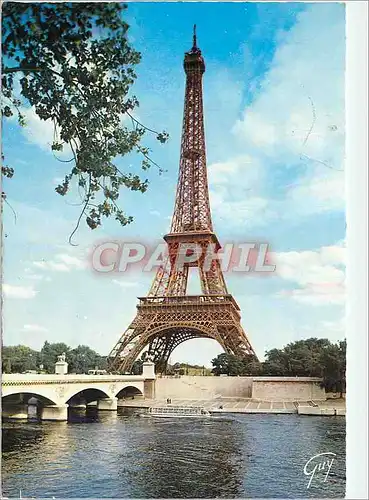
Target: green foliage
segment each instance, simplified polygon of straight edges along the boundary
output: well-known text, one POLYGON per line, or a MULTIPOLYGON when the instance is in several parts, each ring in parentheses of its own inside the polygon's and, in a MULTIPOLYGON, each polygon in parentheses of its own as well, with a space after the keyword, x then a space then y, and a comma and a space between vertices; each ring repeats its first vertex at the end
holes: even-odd
POLYGON ((326 391, 341 392, 345 392, 346 366, 346 341, 342 341, 338 343, 332 343, 327 339, 311 338, 291 343, 282 349, 274 349, 266 353, 266 359, 263 365, 263 374, 275 376, 302 376, 321 377, 326 391))
POLYGON ((28 370, 38 370, 39 353, 36 351, 26 346, 20 345, 16 346, 4 346, 2 349, 2 369, 4 373, 22 373, 28 370))
POLYGON ((302 340, 287 344, 283 349, 273 349, 267 352, 265 356, 265 361, 263 364, 263 372, 265 375, 278 376, 301 376, 322 377, 322 363, 321 356, 323 351, 331 345, 330 341, 326 339, 309 338, 311 339, 302 340))
MULTIPOLYGON (((4 164, 4 162, 5 158, 3 154, 1 154, 1 158, 2 162, 1 167, 1 173, 3 177, 12 178, 14 174, 14 169, 4 164)), ((6 194, 3 190, 1 193, 2 200, 6 200, 6 194)))
POLYGON ((145 192, 149 181, 132 172, 121 172, 114 160, 135 152, 141 156, 141 169, 145 170, 154 165, 162 171, 150 157, 150 150, 140 143, 146 132, 153 134, 161 144, 168 140, 167 132, 157 132, 148 128, 135 119, 133 112, 139 105, 139 101, 131 92, 131 87, 136 78, 135 67, 140 61, 141 55, 131 47, 127 39, 128 25, 125 20, 126 5, 119 3, 16 3, 6 2, 2 7, 2 87, 3 99, 2 114, 4 118, 17 117, 19 124, 25 126, 24 106, 31 106, 41 120, 46 120, 54 126, 54 139, 51 149, 55 157, 62 151, 70 152, 70 158, 59 160, 70 166, 70 170, 56 190, 62 196, 67 194, 72 184, 77 185, 81 193, 82 209, 76 229, 83 215, 88 226, 93 229, 101 225, 103 217, 113 217, 122 225, 129 224, 134 218, 125 214, 117 204, 122 186, 135 191, 145 192), (16 89, 20 85, 20 95, 16 89))
POLYGON ((342 397, 342 393, 346 392, 346 341, 342 341, 337 344, 331 344, 321 353, 321 357, 324 385, 327 391, 332 392, 339 392, 342 397))
POLYGON ((64 343, 50 343, 46 340, 40 352, 40 362, 43 366, 43 370, 47 373, 55 373, 55 363, 57 360, 57 356, 61 355, 61 354, 65 353, 67 362, 68 362, 69 354, 71 348, 64 343))
POLYGON ((256 360, 254 356, 249 356, 245 358, 241 358, 231 354, 226 353, 222 353, 212 360, 213 368, 212 372, 216 375, 224 374, 230 376, 237 376, 256 375, 260 373, 261 369, 260 363, 256 360))
POLYGON ((312 338, 291 343, 280 349, 272 349, 266 353, 264 362, 260 363, 253 357, 241 358, 225 353, 221 354, 212 360, 214 375, 226 374, 232 376, 242 375, 284 376, 288 377, 295 376, 319 377, 323 380, 322 384, 328 392, 345 392, 346 382, 346 341, 332 343, 327 339, 312 338))
POLYGON ((131 373, 134 375, 141 375, 142 373, 143 361, 139 359, 135 361, 132 367, 131 373))
POLYGON ((67 359, 69 365, 68 369, 70 373, 75 373, 79 374, 86 373, 90 370, 94 369, 98 369, 102 370, 107 368, 107 364, 106 357, 101 356, 93 350, 87 346, 79 345, 77 348, 70 350, 67 359))
POLYGON ((55 373, 55 364, 59 355, 65 353, 69 373, 76 373, 80 374, 85 373, 89 370, 97 368, 102 370, 107 368, 107 362, 106 357, 100 355, 93 350, 86 346, 81 345, 76 348, 72 349, 64 343, 51 343, 46 340, 40 352, 33 350, 23 345, 3 347, 2 352, 2 368, 4 373, 22 373, 28 370, 34 370, 41 371, 40 365, 43 365, 42 371, 48 373, 55 373))
POLYGON ((180 363, 178 362, 173 365, 168 364, 166 367, 165 374, 168 375, 178 375, 183 376, 181 375, 198 376, 207 376, 211 375, 211 370, 204 366, 187 363, 180 363))

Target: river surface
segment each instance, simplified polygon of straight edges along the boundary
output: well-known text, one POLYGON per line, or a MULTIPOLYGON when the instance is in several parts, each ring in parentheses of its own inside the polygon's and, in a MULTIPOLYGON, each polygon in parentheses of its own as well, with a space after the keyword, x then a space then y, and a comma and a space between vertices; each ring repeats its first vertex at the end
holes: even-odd
MULTIPOLYGON (((21 489, 23 497, 88 498, 324 498, 345 498, 345 417, 283 415, 229 415, 200 420, 194 419, 163 419, 141 418, 131 411, 119 409, 118 413, 90 411, 87 416, 74 410, 69 422, 4 422, 2 442, 2 474, 3 496, 18 497, 21 489), (307 486, 311 476, 304 475, 304 466, 311 457, 322 452, 336 453, 327 481, 323 471, 316 472, 309 488, 307 486)), ((312 462, 308 472, 319 462, 312 462)))

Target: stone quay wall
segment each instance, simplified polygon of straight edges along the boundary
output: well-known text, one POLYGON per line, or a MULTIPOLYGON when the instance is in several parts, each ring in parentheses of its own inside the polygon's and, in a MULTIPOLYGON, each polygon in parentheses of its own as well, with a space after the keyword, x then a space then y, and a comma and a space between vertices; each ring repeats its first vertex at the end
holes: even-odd
POLYGON ((217 397, 224 397, 251 398, 252 394, 252 377, 229 377, 207 376, 182 376, 178 377, 169 377, 157 378, 155 384, 156 400, 169 398, 178 399, 197 399, 201 400, 213 399, 217 397))
POLYGON ((318 400, 316 401, 326 400, 326 396, 325 389, 320 386, 321 379, 310 377, 254 377, 252 385, 252 398, 254 399, 274 401, 289 401, 287 400, 301 401, 318 400))
POLYGON ((326 400, 325 390, 320 387, 320 383, 321 379, 309 377, 228 377, 206 376, 181 376, 179 377, 167 377, 157 378, 155 384, 155 396, 157 400, 163 400, 168 398, 177 399, 187 399, 210 400, 218 397, 227 398, 250 398, 258 400, 277 401, 291 401, 326 400))

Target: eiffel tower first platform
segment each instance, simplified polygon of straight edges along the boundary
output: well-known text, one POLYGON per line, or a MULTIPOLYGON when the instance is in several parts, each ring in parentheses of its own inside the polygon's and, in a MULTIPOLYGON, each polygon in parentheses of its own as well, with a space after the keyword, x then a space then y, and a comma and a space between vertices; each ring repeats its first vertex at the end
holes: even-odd
POLYGON ((216 251, 221 247, 213 230, 209 200, 206 160, 205 138, 203 112, 202 78, 205 71, 205 64, 200 50, 197 46, 196 32, 194 27, 193 45, 191 50, 184 55, 184 68, 186 75, 186 84, 179 174, 174 211, 170 233, 163 237, 167 245, 168 254, 165 263, 159 267, 148 295, 139 299, 136 316, 109 355, 109 367, 112 372, 129 372, 140 353, 145 353, 143 359, 155 362, 157 372, 164 372, 170 355, 177 346, 187 340, 195 338, 207 338, 216 340, 226 352, 242 357, 255 354, 241 325, 239 306, 227 289, 219 260, 213 259, 210 265, 204 266, 204 256, 209 245, 216 251), (188 244, 198 244, 204 252, 196 260, 181 267, 175 265, 179 247, 188 244), (201 284, 202 295, 186 295, 189 267, 198 267, 201 284))

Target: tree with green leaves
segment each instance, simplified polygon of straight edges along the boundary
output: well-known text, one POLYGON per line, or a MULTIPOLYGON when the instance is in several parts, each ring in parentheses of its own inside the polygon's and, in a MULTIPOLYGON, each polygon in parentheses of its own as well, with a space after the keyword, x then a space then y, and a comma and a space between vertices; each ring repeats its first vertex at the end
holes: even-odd
POLYGON ((40 352, 34 350, 26 346, 21 345, 15 346, 4 346, 2 349, 2 368, 4 373, 22 373, 27 370, 34 370, 41 371, 42 364, 42 371, 48 373, 55 373, 55 364, 58 358, 61 354, 65 353, 68 366, 68 372, 82 374, 87 372, 92 369, 98 369, 102 370, 107 368, 107 360, 106 356, 102 356, 87 346, 81 345, 73 349, 64 343, 51 343, 46 340, 40 352))
POLYGON ((328 345, 321 353, 320 358, 321 367, 322 365, 323 382, 325 389, 329 392, 339 392, 341 397, 344 392, 346 392, 346 342, 345 340, 335 344, 328 345))
POLYGON ((341 392, 341 397, 346 388, 346 340, 334 344, 327 339, 310 338, 290 343, 281 349, 273 349, 265 353, 265 360, 262 364, 252 356, 241 358, 226 353, 222 353, 212 360, 213 368, 212 372, 216 375, 225 374, 231 376, 272 376, 293 377, 297 376, 316 377, 322 378, 322 384, 328 392, 341 392))
POLYGON ((256 360, 254 356, 248 356, 244 358, 241 358, 231 354, 226 353, 222 353, 212 360, 213 368, 212 372, 218 376, 222 374, 230 376, 244 376, 257 375, 261 372, 261 368, 260 363, 256 360))
MULTIPOLYGON (((151 158, 151 151, 141 143, 146 133, 152 134, 163 144, 169 136, 164 132, 158 132, 145 126, 136 119, 135 112, 140 103, 131 88, 136 78, 135 68, 142 57, 130 44, 128 38, 129 26, 126 21, 126 5, 121 3, 19 3, 5 2, 2 7, 2 116, 6 119, 16 118, 20 126, 27 126, 24 110, 31 107, 40 119, 52 124, 54 131, 54 138, 51 149, 57 159, 65 163, 68 170, 62 183, 55 188, 58 194, 65 196, 73 185, 78 187, 81 197, 81 212, 70 240, 83 218, 90 228, 94 229, 101 225, 104 217, 113 217, 123 226, 133 221, 132 215, 127 215, 118 205, 121 187, 125 187, 131 190, 145 192, 149 183, 147 178, 142 178, 136 170, 126 167, 123 172, 117 165, 118 158, 133 154, 141 155, 139 170, 147 171, 152 165, 163 171, 151 158)), ((4 164, 1 171, 5 177, 12 177, 14 173, 13 167, 4 164)))
POLYGON ((140 359, 139 359, 135 361, 132 367, 131 373, 134 375, 141 375, 142 373, 143 365, 143 361, 140 359))
POLYGON ((265 358, 263 365, 263 374, 274 376, 298 376, 321 377, 323 381, 322 384, 328 392, 345 392, 346 376, 346 340, 334 344, 327 339, 310 338, 305 340, 297 341, 289 344, 282 349, 273 349, 267 352, 265 358))
POLYGON ((6 346, 2 347, 2 371, 5 373, 23 373, 28 370, 39 370, 39 353, 36 351, 26 346, 22 345, 17 345, 15 346, 6 346))
POLYGON ((262 375, 262 369, 263 371, 262 363, 260 363, 256 357, 252 355, 250 355, 242 359, 243 366, 243 370, 242 375, 245 376, 257 376, 262 375))
POLYGON ((57 360, 58 356, 62 355, 64 352, 66 355, 66 360, 68 363, 70 350, 72 349, 64 343, 51 343, 46 340, 39 354, 39 364, 43 365, 43 369, 48 373, 55 373, 55 364, 57 360))
POLYGON ((101 370, 106 369, 107 364, 106 359, 107 358, 100 355, 89 347, 84 345, 79 345, 79 346, 69 351, 66 361, 68 362, 68 369, 69 373, 75 373, 80 374, 87 373, 88 370, 99 369, 101 370))
POLYGON ((322 366, 320 357, 323 350, 332 344, 328 339, 324 339, 310 338, 311 339, 302 340, 290 343, 281 349, 273 349, 267 352, 265 356, 265 361, 263 364, 263 374, 274 376, 301 376, 322 377, 322 366))

